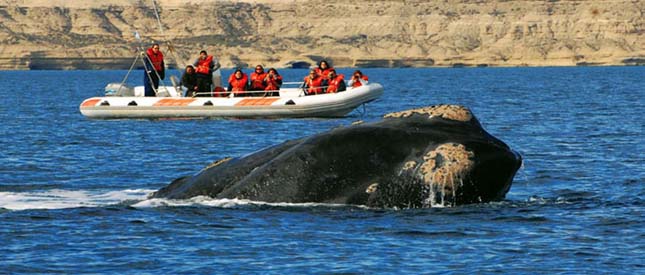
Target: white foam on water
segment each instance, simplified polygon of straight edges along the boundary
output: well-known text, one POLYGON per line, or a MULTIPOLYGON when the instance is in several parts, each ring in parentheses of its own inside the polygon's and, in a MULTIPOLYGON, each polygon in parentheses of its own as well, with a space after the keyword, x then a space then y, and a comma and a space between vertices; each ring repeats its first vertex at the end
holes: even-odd
POLYGON ((117 204, 126 201, 136 200, 135 201, 145 200, 148 194, 156 190, 136 189, 131 189, 102 192, 79 190, 74 190, 52 189, 52 190, 37 192, 0 192, 0 208, 11 210, 46 209, 59 209, 83 207, 96 207, 117 204))
MULTIPOLYGON (((177 200, 160 198, 148 199, 148 195, 157 190, 139 189, 130 189, 100 192, 96 191, 52 189, 52 190, 33 192, 0 192, 0 207, 9 210, 54 209, 62 209, 84 207, 98 207, 118 204, 123 202, 134 203, 130 206, 138 208, 175 207, 200 206, 222 208, 234 208, 250 206, 295 207, 307 208, 312 207, 347 207, 347 205, 341 204, 319 203, 273 203, 240 199, 217 199, 205 196, 199 196, 188 199, 177 200)), ((369 208, 364 206, 353 206, 361 208, 369 208)))
POLYGON ((197 196, 192 198, 179 200, 158 198, 144 200, 133 205, 131 207, 142 208, 169 207, 194 206, 202 206, 224 208, 232 208, 248 206, 262 206, 285 207, 303 207, 303 208, 320 206, 329 207, 345 207, 348 205, 340 204, 316 203, 272 203, 242 199, 217 199, 205 196, 197 196))

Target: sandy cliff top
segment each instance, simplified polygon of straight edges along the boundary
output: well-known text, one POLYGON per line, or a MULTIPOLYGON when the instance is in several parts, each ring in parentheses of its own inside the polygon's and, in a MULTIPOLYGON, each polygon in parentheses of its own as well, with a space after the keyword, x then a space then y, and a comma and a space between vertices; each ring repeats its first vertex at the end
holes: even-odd
MULTIPOLYGON (((100 8, 112 6, 152 6, 152 0, 108 0, 104 1, 90 0, 81 1, 77 0, 6 0, 0 1, 0 5, 14 6, 19 7, 36 7, 59 8, 83 8, 100 8)), ((163 7, 180 7, 186 5, 203 5, 201 4, 209 5, 215 3, 232 3, 236 2, 245 3, 266 4, 285 3, 292 3, 309 2, 306 0, 240 0, 236 1, 226 0, 155 0, 156 4, 163 7)))
POLYGON ((38 0, 0 0, 0 63, 0 67, 9 68, 46 60, 76 59, 81 60, 129 58, 140 44, 134 37, 135 30, 141 34, 146 45, 153 41, 171 40, 181 63, 194 58, 201 49, 216 53, 224 65, 229 67, 257 63, 280 67, 292 61, 314 62, 322 58, 332 60, 336 66, 445 66, 468 65, 511 66, 577 65, 582 64, 615 65, 641 62, 645 57, 644 21, 645 1, 566 1, 365 1, 349 0, 313 1, 265 0, 255 1, 157 0, 165 36, 160 33, 151 1, 117 0, 91 1, 38 0))

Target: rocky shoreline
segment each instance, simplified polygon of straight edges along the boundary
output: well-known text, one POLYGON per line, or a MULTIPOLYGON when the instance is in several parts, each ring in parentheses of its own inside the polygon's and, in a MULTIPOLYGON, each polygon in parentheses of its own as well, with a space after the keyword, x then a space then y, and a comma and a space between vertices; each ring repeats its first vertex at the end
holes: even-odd
POLYGON ((260 0, 254 1, 156 0, 164 32, 160 33, 154 10, 149 1, 127 0, 106 0, 99 3, 56 0, 6 0, 6 4, 0 3, 0 70, 83 69, 126 69, 130 67, 139 47, 160 40, 169 63, 185 64, 197 56, 199 50, 204 49, 216 55, 224 67, 244 67, 256 64, 280 68, 305 67, 325 58, 338 67, 484 67, 535 66, 629 66, 645 64, 644 12, 645 4, 641 1, 616 0, 612 1, 593 0, 587 1, 468 1, 348 1, 260 0), (171 40, 173 52, 162 42, 171 40), (141 42, 134 38, 134 31, 141 34, 141 42))
MULTIPOLYGON (((38 58, 34 59, 22 58, 0 58, 0 70, 124 70, 129 69, 132 64, 133 58, 109 57, 103 58, 38 58)), ((387 59, 376 59, 372 60, 356 60, 354 64, 342 63, 334 63, 336 67, 377 68, 406 68, 413 67, 417 68, 426 67, 451 67, 455 68, 470 67, 502 67, 498 64, 474 63, 455 63, 447 65, 438 66, 434 65, 434 60, 430 59, 426 60, 421 60, 417 59, 413 60, 401 59, 397 60, 387 59)), ((622 64, 611 64, 587 62, 579 62, 572 66, 645 66, 645 58, 629 58, 622 61, 622 64)), ((280 66, 273 66, 279 68, 307 68, 314 66, 314 62, 292 61, 280 66), (296 66, 290 65, 297 62, 296 66)), ((248 67, 249 63, 244 65, 236 65, 227 68, 242 67, 248 67)), ((137 63, 134 68, 142 69, 142 65, 137 63)), ((169 67, 176 67, 175 63, 168 63, 169 67)), ((527 64, 519 66, 531 66, 527 64)))

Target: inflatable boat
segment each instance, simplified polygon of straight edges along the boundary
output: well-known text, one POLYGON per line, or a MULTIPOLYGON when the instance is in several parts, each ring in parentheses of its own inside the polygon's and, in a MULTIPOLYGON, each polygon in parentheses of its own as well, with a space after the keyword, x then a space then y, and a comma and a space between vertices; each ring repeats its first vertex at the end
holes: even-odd
POLYGON ((371 83, 355 88, 349 87, 343 92, 312 95, 305 95, 303 88, 296 87, 290 88, 281 88, 277 94, 261 91, 253 96, 241 97, 236 97, 226 92, 222 92, 218 94, 198 97, 182 97, 183 91, 172 86, 159 86, 156 97, 143 97, 143 85, 132 88, 119 84, 113 83, 106 86, 106 96, 88 98, 80 104, 80 111, 84 116, 94 119, 131 119, 194 118, 293 118, 316 117, 342 117, 361 105, 374 100, 381 96, 383 92, 382 86, 377 83, 371 83))

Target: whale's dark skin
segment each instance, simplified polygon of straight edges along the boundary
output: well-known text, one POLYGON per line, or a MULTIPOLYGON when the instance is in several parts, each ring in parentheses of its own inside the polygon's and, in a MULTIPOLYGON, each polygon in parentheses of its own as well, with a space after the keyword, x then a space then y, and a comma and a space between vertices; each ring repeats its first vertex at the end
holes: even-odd
POLYGON ((383 120, 371 123, 357 124, 286 142, 241 158, 220 160, 193 176, 179 178, 150 196, 156 198, 185 199, 197 196, 246 199, 255 201, 299 203, 313 202, 404 208, 430 207, 437 204, 450 205, 495 201, 503 199, 510 188, 514 174, 521 165, 521 157, 501 141, 487 133, 468 109, 461 106, 440 105, 386 115, 383 120))

